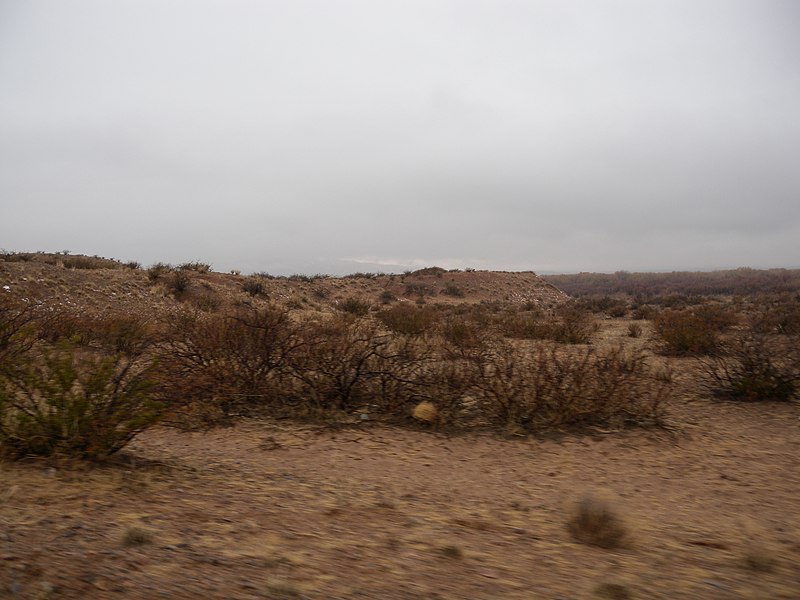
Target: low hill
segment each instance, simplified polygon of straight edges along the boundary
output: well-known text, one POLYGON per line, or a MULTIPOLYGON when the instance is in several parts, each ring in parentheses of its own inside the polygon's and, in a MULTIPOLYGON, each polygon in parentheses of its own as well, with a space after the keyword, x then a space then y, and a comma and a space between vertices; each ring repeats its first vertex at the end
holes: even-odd
POLYGON ((213 311, 242 302, 252 303, 269 302, 288 303, 291 307, 326 310, 351 299, 377 307, 398 302, 414 302, 420 304, 442 304, 495 302, 545 308, 557 306, 568 299, 567 295, 532 272, 450 271, 433 267, 397 275, 391 274, 358 273, 343 277, 293 275, 285 277, 262 274, 246 275, 214 272, 204 263, 189 263, 175 267, 159 264, 144 270, 137 264, 96 257, 37 253, 31 254, 7 253, 0 258, 0 284, 6 291, 36 301, 76 308, 123 309, 136 312, 162 310, 188 303, 204 310, 213 311))
POLYGON ((673 294, 694 295, 738 295, 742 296, 760 294, 800 293, 800 269, 767 269, 737 268, 739 269, 704 272, 679 271, 664 273, 641 273, 622 271, 611 273, 587 273, 556 275, 547 275, 542 278, 573 296, 580 297, 624 295, 648 297, 673 294))

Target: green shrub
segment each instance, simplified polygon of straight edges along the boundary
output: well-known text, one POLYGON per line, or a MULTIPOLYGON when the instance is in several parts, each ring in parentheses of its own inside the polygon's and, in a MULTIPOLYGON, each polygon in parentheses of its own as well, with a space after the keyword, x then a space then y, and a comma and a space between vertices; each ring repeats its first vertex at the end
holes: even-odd
POLYGON ((0 448, 6 456, 16 459, 31 455, 42 456, 61 454, 98 460, 103 459, 121 449, 137 434, 157 421, 163 412, 163 405, 156 399, 152 363, 120 354, 104 355, 78 350, 73 344, 61 343, 56 347, 37 352, 32 351, 19 358, 15 364, 5 369, 0 380, 0 448))

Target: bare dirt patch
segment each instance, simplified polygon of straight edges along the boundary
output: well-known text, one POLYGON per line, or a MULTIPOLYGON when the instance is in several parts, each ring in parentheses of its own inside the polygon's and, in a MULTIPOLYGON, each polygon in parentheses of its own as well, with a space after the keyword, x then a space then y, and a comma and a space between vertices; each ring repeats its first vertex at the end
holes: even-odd
POLYGON ((634 598, 796 598, 800 592, 800 459, 800 411, 794 404, 747 406, 692 401, 674 409, 684 426, 676 433, 646 432, 546 439, 503 439, 473 434, 454 437, 369 424, 343 429, 251 421, 233 427, 192 433, 160 428, 143 434, 130 448, 127 465, 75 469, 36 463, 4 464, 0 470, 0 593, 16 598, 596 598, 612 592, 634 598), (610 551, 576 542, 567 531, 568 507, 584 492, 605 489, 630 533, 630 543, 610 551))

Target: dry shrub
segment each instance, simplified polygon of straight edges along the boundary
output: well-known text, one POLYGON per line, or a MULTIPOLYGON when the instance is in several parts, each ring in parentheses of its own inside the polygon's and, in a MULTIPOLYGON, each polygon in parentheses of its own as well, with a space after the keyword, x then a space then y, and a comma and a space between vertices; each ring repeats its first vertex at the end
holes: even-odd
POLYGON ((633 322, 629 324, 627 332, 628 337, 637 338, 641 337, 643 330, 642 326, 638 323, 633 322))
POLYGON ((464 291, 458 286, 454 283, 447 283, 444 288, 441 292, 441 294, 453 297, 460 298, 464 297, 466 295, 464 291))
POLYGON ((202 315, 185 311, 174 319, 166 340, 159 349, 162 383, 174 403, 191 404, 201 403, 214 406, 216 410, 206 412, 228 417, 247 405, 265 406, 274 401, 277 382, 286 369, 288 358, 303 343, 286 309, 272 305, 262 308, 243 307, 229 315, 202 315))
POLYGON ((375 401, 377 397, 371 384, 388 374, 384 366, 396 356, 392 336, 381 330, 373 320, 364 318, 354 318, 346 313, 330 320, 307 323, 301 333, 304 342, 302 352, 295 353, 290 362, 293 383, 292 396, 304 398, 313 409, 323 411, 336 410, 345 411, 375 401))
POLYGON ((146 545, 152 543, 153 539, 153 535, 150 531, 137 527, 131 527, 126 530, 122 540, 124 545, 129 547, 146 545))
POLYGON ((766 306, 762 308, 754 318, 753 329, 760 333, 775 333, 787 335, 795 335, 800 334, 800 296, 783 295, 771 300, 764 300, 766 306))
POLYGON ((112 259, 107 259, 96 256, 90 257, 91 256, 76 255, 62 258, 62 263, 65 268, 74 269, 84 269, 88 270, 99 269, 118 269, 124 267, 121 263, 112 259))
POLYGON ((207 273, 211 271, 211 264, 205 263, 198 261, 192 261, 190 262, 182 263, 178 268, 185 271, 194 271, 200 273, 207 273))
POLYGON ((439 319, 439 316, 435 309, 427 307, 420 307, 404 302, 395 305, 387 309, 380 311, 376 316, 385 326, 393 332, 404 335, 421 335, 431 331, 436 325, 439 319))
POLYGON ((654 321, 654 331, 660 339, 662 353, 672 355, 709 355, 717 351, 719 344, 719 328, 712 322, 691 310, 668 310, 659 314, 654 321))
POLYGON ((182 269, 173 272, 167 283, 167 289, 177 297, 179 296, 188 290, 190 285, 191 279, 186 270, 182 269))
POLYGON ((633 425, 658 424, 663 418, 664 406, 670 390, 670 382, 663 374, 652 370, 644 353, 627 353, 621 348, 598 352, 591 348, 579 350, 539 344, 532 353, 522 351, 519 347, 507 342, 495 346, 481 356, 474 386, 485 418, 495 426, 520 428, 524 431, 535 432, 555 428, 587 427, 622 428, 633 425))
POLYGON ((746 333, 737 336, 729 343, 724 346, 724 353, 701 361, 706 377, 705 388, 715 395, 748 402, 759 401, 788 401, 797 397, 800 380, 800 353, 796 341, 773 338, 762 334, 746 333))
POLYGON ((265 287, 262 278, 256 277, 251 277, 242 282, 242 290, 246 293, 252 296, 257 296, 265 294, 265 287))
POLYGON ((614 549, 626 545, 629 541, 629 532, 624 520, 609 498, 599 494, 585 494, 572 508, 567 521, 567 530, 576 541, 586 544, 608 549, 614 549))
POLYGON ((168 264, 159 262, 152 265, 147 269, 147 275, 149 280, 154 283, 160 280, 167 274, 173 271, 173 267, 168 264))
POLYGON ((39 321, 39 337, 50 343, 56 343, 66 339, 77 346, 114 353, 121 353, 131 356, 139 356, 156 343, 157 339, 156 327, 149 319, 130 313, 115 312, 103 314, 80 313, 68 310, 56 310, 44 314, 39 321))
POLYGON ((370 311, 370 303, 351 296, 340 303, 336 304, 337 309, 343 312, 358 316, 364 316, 370 311))
POLYGON ((575 344, 584 344, 589 342, 592 334, 597 328, 592 314, 584 307, 578 304, 568 304, 558 308, 554 315, 546 315, 540 311, 512 312, 507 313, 500 321, 501 330, 506 337, 521 339, 551 340, 562 343, 575 344))

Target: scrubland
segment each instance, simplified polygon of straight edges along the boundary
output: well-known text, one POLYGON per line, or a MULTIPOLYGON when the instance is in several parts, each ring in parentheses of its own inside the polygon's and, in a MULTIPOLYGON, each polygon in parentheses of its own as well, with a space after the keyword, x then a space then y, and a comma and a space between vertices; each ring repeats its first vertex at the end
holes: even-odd
MULTIPOLYGON (((791 277, 746 293, 689 294, 653 287, 630 294, 591 285, 573 299, 533 274, 432 269, 397 275, 361 273, 346 277, 217 274, 204 262, 143 267, 97 257, 8 253, 0 261, 0 507, 0 595, 23 598, 628 598, 796 598, 800 593, 799 453, 800 297, 791 277)), ((751 279, 776 282, 774 272, 755 272, 751 279)))

